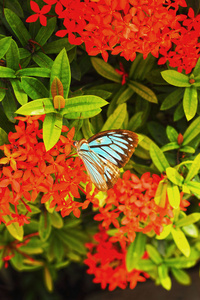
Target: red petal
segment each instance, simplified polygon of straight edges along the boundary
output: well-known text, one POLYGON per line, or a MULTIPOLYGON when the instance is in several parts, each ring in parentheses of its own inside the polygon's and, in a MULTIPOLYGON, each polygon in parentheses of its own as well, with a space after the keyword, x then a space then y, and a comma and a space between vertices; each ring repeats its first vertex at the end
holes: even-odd
POLYGON ((37 13, 40 13, 40 9, 37 3, 33 1, 30 1, 30 5, 32 10, 37 13))
POLYGON ((26 20, 26 22, 31 23, 32 22, 36 22, 39 16, 37 15, 39 14, 35 14, 31 16, 29 16, 26 20))

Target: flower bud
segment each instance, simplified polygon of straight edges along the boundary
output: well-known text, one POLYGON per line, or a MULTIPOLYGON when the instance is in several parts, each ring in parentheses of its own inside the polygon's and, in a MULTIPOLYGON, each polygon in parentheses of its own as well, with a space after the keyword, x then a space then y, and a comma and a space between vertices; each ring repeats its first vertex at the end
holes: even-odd
POLYGON ((56 95, 53 100, 54 108, 59 110, 65 107, 65 101, 64 97, 60 95, 56 95))
POLYGON ((180 146, 183 142, 183 136, 180 132, 177 138, 177 141, 180 146))

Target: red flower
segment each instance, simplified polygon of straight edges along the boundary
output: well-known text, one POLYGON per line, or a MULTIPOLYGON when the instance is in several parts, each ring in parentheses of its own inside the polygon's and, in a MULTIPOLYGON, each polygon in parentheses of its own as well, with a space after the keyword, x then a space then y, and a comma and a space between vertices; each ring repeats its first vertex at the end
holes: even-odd
POLYGON ((111 242, 107 233, 100 227, 100 232, 94 235, 94 242, 86 244, 86 246, 89 250, 87 258, 84 262, 89 268, 86 272, 95 276, 93 282, 101 284, 101 288, 105 289, 108 284, 109 291, 111 291, 118 287, 125 289, 129 283, 132 290, 137 284, 137 282, 142 282, 146 281, 146 277, 150 277, 142 271, 137 270, 133 270, 130 272, 127 271, 125 263, 126 252, 126 248, 121 247, 117 244, 111 242))
POLYGON ((44 5, 42 9, 40 11, 40 9, 37 3, 33 1, 30 1, 31 8, 36 14, 31 16, 27 18, 26 22, 30 23, 31 22, 36 22, 39 17, 41 25, 46 26, 47 24, 47 20, 46 16, 43 15, 47 14, 50 11, 51 7, 51 5, 44 5))
POLYGON ((133 242, 135 238, 136 232, 141 232, 145 233, 153 231, 158 235, 163 231, 163 225, 172 223, 171 218, 173 218, 173 210, 167 200, 164 208, 155 204, 154 197, 159 183, 162 178, 157 175, 150 176, 150 173, 143 174, 140 179, 135 175, 130 173, 130 171, 126 171, 123 175, 123 178, 118 180, 115 186, 107 192, 108 196, 105 200, 105 206, 99 208, 99 213, 93 218, 96 220, 102 222, 102 226, 107 230, 112 229, 111 224, 117 229, 116 234, 109 239, 114 242, 119 241, 122 245, 126 242, 133 242))

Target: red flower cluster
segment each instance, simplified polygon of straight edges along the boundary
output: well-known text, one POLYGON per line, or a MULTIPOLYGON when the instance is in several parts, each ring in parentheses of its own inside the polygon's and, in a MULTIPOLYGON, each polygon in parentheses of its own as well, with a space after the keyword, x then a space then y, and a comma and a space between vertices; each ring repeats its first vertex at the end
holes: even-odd
POLYGON ((129 283, 132 290, 137 284, 137 282, 144 282, 149 276, 145 273, 141 271, 137 270, 133 270, 130 272, 127 271, 125 263, 126 251, 126 247, 120 247, 119 244, 114 244, 109 240, 109 236, 105 231, 100 228, 100 232, 94 235, 95 242, 86 244, 86 246, 89 250, 87 258, 84 263, 89 266, 87 273, 94 274, 95 278, 93 280, 94 283, 100 283, 102 289, 105 289, 107 285, 109 290, 111 291, 118 287, 124 289, 125 289, 129 283))
POLYGON ((89 203, 87 199, 84 203, 73 200, 76 198, 80 198, 79 189, 85 193, 84 189, 80 186, 81 182, 86 185, 87 198, 93 186, 88 182, 88 176, 84 171, 85 169, 79 158, 70 157, 71 147, 73 142, 74 128, 69 131, 67 127, 63 126, 62 132, 68 132, 66 137, 61 135, 57 144, 50 150, 46 152, 42 138, 42 129, 39 129, 39 120, 41 117, 36 116, 32 117, 18 117, 19 123, 15 126, 16 132, 14 133, 10 132, 8 136, 10 144, 1 146, 0 149, 4 150, 5 156, 0 161, 0 222, 5 222, 3 216, 10 215, 13 219, 8 223, 18 222, 21 227, 25 223, 29 223, 29 216, 27 215, 31 210, 31 202, 41 199, 41 203, 50 202, 50 208, 56 206, 56 211, 60 211, 63 217, 73 212, 76 217, 80 217, 80 208, 86 208, 89 203), (25 210, 26 214, 21 212, 25 210))
POLYGON ((133 61, 137 53, 143 53, 145 59, 150 52, 157 58, 160 54, 164 56, 159 60, 159 64, 163 64, 168 60, 171 66, 178 67, 180 72, 184 68, 188 74, 195 65, 197 60, 200 55, 200 45, 198 41, 200 34, 200 16, 194 17, 194 13, 192 9, 189 10, 188 16, 177 14, 180 5, 185 8, 186 4, 185 0, 178 0, 174 1, 168 0, 125 0, 121 1, 117 0, 43 0, 46 5, 40 10, 36 2, 31 1, 31 8, 36 13, 28 18, 26 22, 33 22, 39 18, 42 25, 46 25, 46 18, 45 14, 49 11, 52 5, 55 5, 55 12, 63 21, 65 29, 57 31, 57 35, 61 37, 68 35, 69 43, 77 45, 85 43, 87 53, 94 56, 100 53, 106 62, 108 58, 107 50, 111 50, 114 55, 119 54, 129 60, 133 61))
MULTIPOLYGON (((123 178, 118 180, 116 184, 112 189, 108 191, 108 195, 105 201, 105 206, 99 208, 99 213, 93 218, 98 221, 102 221, 102 226, 107 230, 112 229, 111 225, 117 228, 116 234, 109 239, 115 242, 119 241, 123 244, 127 242, 133 242, 135 238, 136 232, 141 232, 146 233, 152 231, 159 235, 163 229, 163 225, 171 224, 171 219, 173 216, 173 210, 167 200, 164 208, 155 204, 154 197, 159 183, 162 178, 157 175, 150 176, 150 173, 143 174, 140 179, 129 171, 127 171, 123 174, 123 178)), ((182 207, 183 203, 181 203, 182 207)))

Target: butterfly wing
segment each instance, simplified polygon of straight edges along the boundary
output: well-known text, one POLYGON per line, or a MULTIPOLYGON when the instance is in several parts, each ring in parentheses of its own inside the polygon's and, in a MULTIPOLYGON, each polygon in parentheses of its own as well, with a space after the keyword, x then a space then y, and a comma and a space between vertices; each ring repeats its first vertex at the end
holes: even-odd
POLYGON ((134 132, 126 130, 119 129, 115 130, 110 130, 101 132, 89 138, 88 142, 90 149, 96 153, 102 160, 106 160, 110 162, 119 168, 123 167, 128 161, 132 155, 138 143, 138 136, 134 132))
POLYGON ((86 169, 91 179, 91 180, 97 188, 98 190, 105 191, 112 187, 116 182, 119 177, 120 173, 118 168, 114 165, 108 161, 102 160, 94 151, 90 150, 87 141, 81 145, 79 149, 79 154, 82 159, 86 169))

